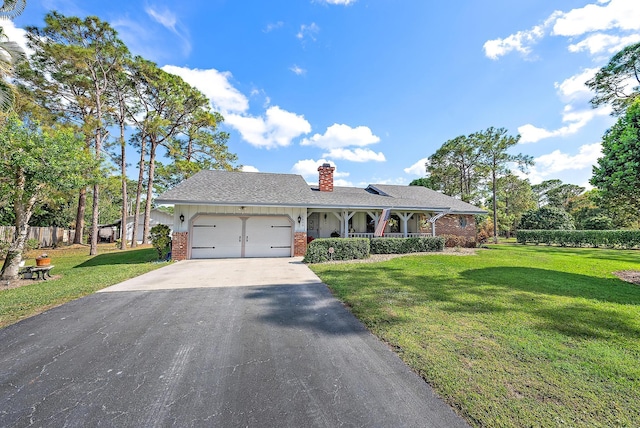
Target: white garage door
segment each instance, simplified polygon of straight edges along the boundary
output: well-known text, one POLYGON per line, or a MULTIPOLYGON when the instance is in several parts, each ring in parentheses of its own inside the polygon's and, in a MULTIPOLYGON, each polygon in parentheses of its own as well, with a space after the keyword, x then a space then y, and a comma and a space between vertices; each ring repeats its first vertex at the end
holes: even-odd
POLYGON ((210 258, 234 258, 241 257, 242 243, 242 221, 239 217, 207 216, 202 216, 197 218, 192 226, 191 253, 191 258, 195 259, 210 258))
POLYGON ((289 218, 284 216, 260 216, 246 217, 224 216, 212 216, 204 215, 195 219, 192 225, 191 252, 191 259, 216 258, 262 257, 287 257, 291 256, 293 229, 289 218))
POLYGON ((287 217, 252 217, 246 220, 245 253, 245 257, 287 257, 291 256, 292 235, 292 226, 287 217))

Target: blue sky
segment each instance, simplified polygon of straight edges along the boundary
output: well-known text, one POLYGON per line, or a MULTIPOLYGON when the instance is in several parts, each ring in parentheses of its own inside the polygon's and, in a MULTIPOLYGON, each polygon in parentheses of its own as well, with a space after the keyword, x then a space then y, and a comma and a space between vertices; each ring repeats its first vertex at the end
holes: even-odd
POLYGON ((317 182, 317 165, 327 161, 336 166, 336 184, 362 186, 370 183, 405 184, 424 175, 424 161, 448 139, 492 127, 506 127, 512 135, 521 134, 521 143, 512 151, 534 156, 536 163, 527 176, 533 183, 556 178, 568 183, 587 185, 592 166, 600 154, 601 134, 615 122, 606 107, 594 111, 588 104, 591 95, 583 84, 620 48, 640 40, 640 2, 636 0, 571 0, 542 2, 538 0, 500 0, 441 2, 418 0, 310 0, 283 1, 195 0, 185 2, 121 0, 29 0, 26 11, 13 23, 2 23, 12 40, 21 40, 21 26, 42 24, 44 13, 54 9, 66 15, 96 15, 113 25, 132 52, 148 58, 202 90, 225 118, 223 129, 230 133, 229 147, 248 171, 302 174, 310 183, 317 182))

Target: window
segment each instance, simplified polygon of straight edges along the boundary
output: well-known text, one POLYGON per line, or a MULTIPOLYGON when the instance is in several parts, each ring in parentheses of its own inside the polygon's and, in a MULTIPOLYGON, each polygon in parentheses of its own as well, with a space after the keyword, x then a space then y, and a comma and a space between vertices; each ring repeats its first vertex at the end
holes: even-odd
POLYGON ((461 228, 466 228, 467 226, 467 220, 466 216, 459 216, 459 224, 461 228))

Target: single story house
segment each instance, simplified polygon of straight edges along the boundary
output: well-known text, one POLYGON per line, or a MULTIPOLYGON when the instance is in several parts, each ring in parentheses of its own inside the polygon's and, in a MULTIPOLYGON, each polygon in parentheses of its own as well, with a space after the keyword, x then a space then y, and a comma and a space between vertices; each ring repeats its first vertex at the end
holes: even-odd
POLYGON ((476 229, 474 215, 487 213, 472 205, 421 186, 371 185, 365 188, 333 186, 334 167, 325 164, 319 167, 319 184, 310 186, 300 175, 290 174, 214 171, 201 171, 158 197, 156 203, 174 205, 172 256, 175 260, 210 258, 268 257, 288 257, 305 255, 308 239, 334 236, 347 237, 373 237, 383 209, 390 209, 391 215, 384 232, 384 237, 402 237, 455 235, 469 243, 475 243, 476 229))
MULTIPOLYGON (((150 212, 150 228, 158 224, 164 224, 172 228, 174 224, 174 215, 154 208, 150 212)), ((142 211, 138 217, 138 225, 136 234, 138 242, 142 242, 143 238, 144 222, 144 207, 142 207, 142 211)), ((135 215, 130 215, 127 217, 126 230, 126 234, 128 243, 132 241, 134 223, 135 219, 135 215)))

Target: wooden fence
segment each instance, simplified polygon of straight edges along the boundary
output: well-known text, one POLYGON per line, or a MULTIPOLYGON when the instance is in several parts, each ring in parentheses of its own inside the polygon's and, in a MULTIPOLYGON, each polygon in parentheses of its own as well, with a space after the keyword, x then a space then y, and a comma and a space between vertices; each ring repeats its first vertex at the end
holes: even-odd
MULTIPOLYGON (((28 239, 35 239, 39 241, 41 248, 48 248, 72 243, 75 231, 57 227, 29 227, 28 239)), ((0 226, 0 241, 9 242, 14 242, 15 226, 0 226)))

